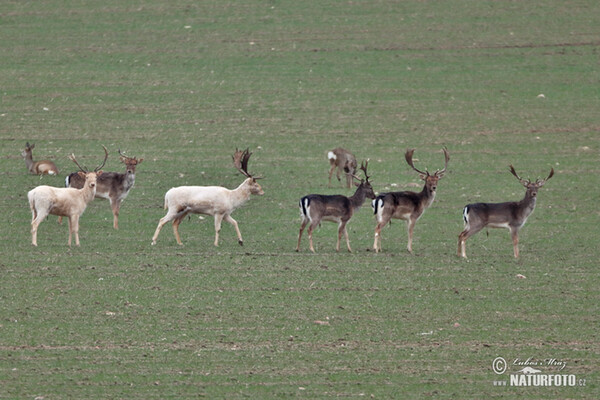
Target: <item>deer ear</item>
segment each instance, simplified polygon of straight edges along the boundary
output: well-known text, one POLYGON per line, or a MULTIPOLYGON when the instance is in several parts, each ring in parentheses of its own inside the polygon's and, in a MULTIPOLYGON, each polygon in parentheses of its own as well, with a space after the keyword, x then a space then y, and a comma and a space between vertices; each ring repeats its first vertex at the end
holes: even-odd
POLYGON ((103 170, 100 170, 96 172, 97 177, 98 177, 103 174, 103 170))
POLYGON ((80 171, 77 172, 78 176, 79 176, 84 179, 85 179, 86 174, 84 172, 80 171))
POLYGON ((139 164, 145 159, 142 158, 138 160, 137 159, 137 164, 139 164))

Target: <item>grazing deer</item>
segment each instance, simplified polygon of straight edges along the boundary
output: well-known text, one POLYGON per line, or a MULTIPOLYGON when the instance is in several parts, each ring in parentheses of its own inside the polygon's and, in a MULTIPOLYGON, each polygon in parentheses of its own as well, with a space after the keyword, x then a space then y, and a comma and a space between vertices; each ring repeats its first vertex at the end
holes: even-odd
POLYGON ((409 166, 418 173, 425 182, 422 191, 418 193, 410 191, 393 192, 380 194, 372 203, 373 208, 377 223, 375 230, 375 235, 373 249, 377 252, 381 251, 381 230, 393 218, 407 221, 408 235, 408 240, 407 249, 412 254, 412 241, 414 228, 417 221, 423 214, 426 209, 433 203, 435 197, 438 182, 445 174, 450 157, 446 148, 443 148, 445 159, 445 166, 441 171, 437 170, 434 174, 430 174, 426 169, 425 172, 416 169, 413 163, 413 154, 415 149, 410 149, 406 151, 405 158, 409 166))
POLYGON ((73 153, 69 158, 82 170, 78 173, 85 179, 85 183, 82 189, 68 188, 58 188, 44 185, 39 186, 28 192, 28 197, 30 208, 32 212, 31 232, 32 234, 32 245, 37 246, 37 232, 39 224, 50 214, 60 216, 65 216, 69 218, 69 232, 68 245, 71 246, 72 236, 74 233, 76 246, 80 245, 78 233, 79 227, 79 219, 85 210, 89 202, 93 200, 96 190, 97 177, 101 176, 102 172, 98 167, 92 172, 87 171, 79 165, 73 153))
POLYGON ((239 245, 243 245, 243 240, 237 222, 231 216, 232 212, 247 202, 252 194, 263 196, 264 192, 256 180, 263 178, 251 175, 248 171, 248 161, 252 153, 247 150, 241 151, 236 149, 233 156, 234 166, 247 178, 237 188, 232 190, 217 186, 183 186, 170 189, 165 195, 164 208, 168 210, 167 214, 160 220, 152 239, 152 245, 154 245, 162 228, 167 222, 172 221, 173 231, 178 244, 182 245, 178 231, 178 227, 182 220, 190 213, 214 216, 215 232, 214 246, 218 246, 219 236, 223 219, 233 225, 236 231, 239 245))
POLYGON ((340 173, 342 170, 346 175, 346 187, 351 189, 354 174, 355 174, 357 167, 357 162, 355 156, 347 150, 340 148, 336 148, 330 151, 327 154, 331 167, 329 173, 329 187, 331 187, 331 180, 333 172, 335 169, 337 180, 341 182, 340 173))
MULTIPOLYGON (((104 172, 98 179, 96 193, 95 197, 100 198, 109 199, 113 215, 113 225, 114 229, 118 229, 118 219, 120 207, 122 202, 127 196, 129 192, 134 185, 135 181, 135 172, 137 165, 143 161, 143 158, 140 159, 128 157, 122 154, 119 148, 120 161, 126 165, 126 173, 108 172, 104 172)), ((84 184, 84 179, 77 173, 72 173, 67 177, 65 182, 67 187, 81 188, 84 184)), ((108 152, 105 147, 105 157, 108 157, 108 152)))
POLYGON ((523 199, 518 202, 490 203, 476 203, 465 206, 463 210, 463 217, 465 225, 465 229, 461 232, 458 238, 458 248, 457 255, 466 258, 466 240, 471 236, 477 233, 485 227, 496 228, 506 228, 510 230, 513 245, 514 257, 519 258, 518 241, 518 231, 525 223, 528 217, 533 213, 536 203, 538 189, 542 187, 555 173, 552 167, 548 178, 533 182, 520 178, 511 164, 510 171, 527 190, 523 199))
POLYGON ((345 236, 348 251, 352 252, 349 241, 346 225, 353 215, 363 204, 366 198, 374 199, 375 195, 367 173, 368 160, 367 163, 361 165, 360 169, 364 171, 365 177, 357 186, 356 192, 350 197, 339 195, 325 195, 313 194, 302 197, 299 203, 301 217, 302 219, 296 251, 300 251, 300 244, 303 231, 309 222, 308 233, 310 249, 314 254, 315 251, 312 236, 313 230, 323 221, 337 222, 339 224, 336 251, 340 251, 340 240, 343 232, 345 236))
POLYGON ((30 173, 40 175, 48 174, 49 175, 58 175, 59 172, 57 166, 52 161, 48 160, 33 161, 32 151, 35 146, 35 144, 30 145, 27 141, 25 148, 21 154, 25 161, 27 168, 30 173))

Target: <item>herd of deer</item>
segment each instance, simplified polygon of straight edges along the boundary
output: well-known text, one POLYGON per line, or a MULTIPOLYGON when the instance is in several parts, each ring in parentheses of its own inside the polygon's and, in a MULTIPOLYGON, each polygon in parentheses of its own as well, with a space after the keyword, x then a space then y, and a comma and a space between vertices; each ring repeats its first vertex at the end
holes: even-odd
MULTIPOLYGON (((363 205, 367 198, 372 199, 372 206, 376 220, 373 248, 375 252, 381 251, 381 230, 393 219, 406 220, 408 230, 408 251, 412 254, 412 240, 415 224, 434 200, 438 182, 445 174, 450 157, 447 148, 443 149, 445 160, 443 169, 432 174, 415 168, 413 161, 414 148, 405 152, 406 161, 425 183, 421 192, 404 191, 375 194, 367 173, 368 161, 361 164, 364 179, 357 176, 357 164, 355 156, 343 148, 336 148, 327 154, 330 163, 329 186, 335 169, 337 178, 341 182, 340 172, 346 174, 346 187, 358 186, 353 196, 311 194, 301 198, 299 203, 301 222, 296 251, 300 251, 301 235, 308 224, 309 249, 315 253, 312 237, 313 231, 323 221, 338 222, 338 235, 336 248, 339 252, 342 233, 345 238, 348 251, 352 252, 346 226, 354 213, 363 205)), ((92 171, 80 165, 72 153, 69 157, 80 170, 67 176, 65 189, 43 185, 35 188, 27 194, 32 214, 31 230, 33 246, 37 246, 37 229, 42 220, 50 215, 69 217, 69 247, 74 233, 76 246, 79 246, 79 219, 94 196, 110 200, 113 216, 113 227, 118 230, 118 218, 120 206, 134 184, 136 166, 144 160, 128 157, 119 152, 120 159, 126 166, 126 173, 106 172, 101 171, 108 157, 108 150, 103 146, 105 154, 103 163, 92 171)), ((183 186, 172 188, 165 194, 164 207, 168 212, 159 222, 152 239, 154 245, 163 226, 172 221, 173 231, 178 244, 183 245, 177 227, 188 214, 214 215, 215 235, 214 245, 218 247, 219 235, 223 219, 233 225, 237 234, 239 245, 244 243, 237 223, 231 216, 232 212, 248 201, 251 195, 263 195, 264 191, 257 181, 262 178, 248 173, 248 162, 252 152, 236 150, 232 157, 235 168, 247 178, 234 190, 218 186, 183 186)), ((534 182, 520 178, 511 164, 510 171, 526 189, 524 199, 514 202, 469 204, 462 209, 465 228, 458 237, 458 256, 466 258, 465 241, 485 227, 509 229, 513 243, 514 257, 519 258, 518 241, 518 232, 535 208, 537 192, 554 174, 553 167, 546 179, 539 179, 534 182)), ((36 174, 58 175, 56 164, 48 160, 34 162, 32 156, 33 145, 27 143, 22 155, 30 172, 36 174)))

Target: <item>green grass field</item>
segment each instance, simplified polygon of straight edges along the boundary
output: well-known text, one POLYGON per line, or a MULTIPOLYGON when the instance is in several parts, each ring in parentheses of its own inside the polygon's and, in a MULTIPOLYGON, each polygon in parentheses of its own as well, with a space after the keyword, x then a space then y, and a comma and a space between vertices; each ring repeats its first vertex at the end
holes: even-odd
POLYGON ((0 4, 0 209, 3 213, 0 272, 0 399, 289 398, 444 398, 448 399, 515 398, 598 399, 600 395, 599 185, 600 123, 600 3, 591 0, 531 2, 491 1, 175 1, 6 1, 0 4), (448 174, 440 181, 436 200, 415 226, 414 255, 407 253, 405 223, 397 220, 383 230, 383 253, 371 252, 375 222, 368 203, 348 224, 353 253, 335 252, 336 224, 325 223, 314 235, 317 254, 310 254, 306 237, 300 253, 294 252, 300 222, 297 200, 308 193, 353 193, 339 185, 328 189, 326 151, 339 145, 353 150, 360 161, 368 158, 375 191, 418 190, 419 176, 404 162, 404 150, 414 147, 417 166, 433 171, 443 167, 442 146, 451 154, 448 174), (67 248, 68 227, 51 217, 40 225, 37 248, 32 246, 27 192, 40 184, 62 186, 65 175, 77 169, 66 157, 73 152, 84 165, 98 165, 103 145, 111 152, 105 171, 124 171, 116 150, 141 158, 135 186, 121 208, 119 231, 113 229, 109 202, 97 198, 80 218, 81 247, 67 248), (178 246, 168 224, 153 247, 150 243, 169 187, 184 185, 220 185, 234 189, 243 179, 230 162, 235 147, 253 150, 250 171, 263 176, 264 197, 254 197, 234 214, 246 243, 240 248, 231 225, 223 223, 220 247, 213 247, 213 219, 193 216, 179 227, 184 246, 178 246), (467 261, 456 257, 457 236, 463 228, 462 209, 468 202, 520 200, 525 190, 507 169, 511 163, 523 177, 537 179, 554 168, 557 174, 540 190, 537 207, 520 234, 521 259, 515 260, 507 230, 482 231, 467 242, 467 261), (526 359, 544 374, 576 375, 574 387, 521 387, 493 385, 522 369, 526 359), (20 154, 27 140, 35 144, 34 159, 52 158, 62 172, 56 177, 29 175, 20 154), (498 376, 491 368, 495 357, 507 359, 508 371, 498 376), (567 366, 547 365, 553 359, 567 366))

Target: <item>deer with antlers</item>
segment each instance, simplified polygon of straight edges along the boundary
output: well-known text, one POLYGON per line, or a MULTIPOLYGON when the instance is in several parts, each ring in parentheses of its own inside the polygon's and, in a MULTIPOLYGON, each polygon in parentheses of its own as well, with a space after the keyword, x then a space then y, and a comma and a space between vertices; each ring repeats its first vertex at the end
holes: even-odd
MULTIPOLYGON (((101 198, 109 200, 113 215, 113 225, 114 229, 118 229, 118 220, 121 203, 127 196, 129 192, 135 183, 135 174, 137 165, 143 161, 143 157, 139 160, 135 157, 129 157, 122 154, 119 148, 120 161, 126 166, 126 173, 110 172, 104 172, 97 180, 96 198, 101 198)), ((78 173, 72 173, 65 180, 66 187, 82 188, 85 182, 78 173)), ((107 149, 103 145, 105 152, 105 163, 108 156, 107 149)))
POLYGON ((327 156, 330 163, 329 178, 329 187, 331 187, 331 180, 334 170, 336 170, 336 176, 339 182, 341 181, 340 172, 344 172, 346 176, 346 187, 351 188, 354 177, 357 167, 357 162, 355 156, 348 150, 341 148, 336 148, 328 152, 327 156))
POLYGON ((79 229, 79 219, 85 210, 87 206, 93 199, 95 195, 97 178, 102 175, 101 167, 97 167, 93 172, 89 172, 80 166, 73 153, 69 158, 80 168, 79 173, 84 181, 84 185, 82 189, 68 188, 58 188, 44 185, 39 186, 28 192, 28 197, 30 208, 32 212, 31 232, 32 234, 32 244, 37 247, 37 232, 39 224, 49 215, 66 216, 69 220, 69 232, 68 245, 71 246, 72 236, 74 233, 76 246, 80 245, 78 233, 79 229))
POLYGON ((167 222, 172 221, 173 231, 178 244, 182 245, 178 229, 180 222, 190 213, 214 216, 215 234, 214 246, 218 246, 219 236, 222 220, 226 221, 233 225, 236 231, 239 245, 243 245, 243 240, 236 220, 231 217, 232 212, 247 202, 251 195, 264 195, 263 191, 257 180, 263 178, 254 176, 248 172, 248 161, 252 153, 247 150, 241 151, 236 149, 233 157, 234 165, 246 178, 237 188, 232 190, 217 186, 183 186, 170 189, 165 195, 164 208, 168 210, 167 214, 160 220, 152 239, 152 245, 154 245, 162 228, 167 222))
POLYGON ((33 161, 32 151, 36 144, 32 144, 30 145, 28 141, 25 148, 21 154, 25 161, 27 168, 31 174, 42 175, 46 174, 51 175, 58 175, 59 171, 57 167, 53 161, 47 160, 33 161))
MULTIPOLYGON (((346 225, 353 215, 363 204, 367 198, 374 199, 375 195, 368 176, 367 171, 368 161, 359 167, 364 173, 365 179, 356 184, 357 188, 355 192, 350 198, 342 195, 325 195, 313 194, 303 197, 299 203, 300 212, 302 220, 299 232, 298 241, 296 251, 300 250, 301 237, 304 229, 308 224, 308 234, 310 250, 315 253, 312 236, 314 229, 319 225, 321 221, 329 221, 338 223, 338 235, 336 247, 336 251, 340 251, 340 241, 343 232, 345 237, 348 251, 352 252, 349 241, 346 225)), ((355 175, 354 178, 358 179, 355 175)))
POLYGON ((424 180, 425 184, 421 192, 404 191, 384 193, 380 194, 372 203, 373 208, 377 223, 375 230, 375 234, 373 249, 377 252, 381 251, 381 231, 383 227, 393 219, 401 219, 407 221, 408 235, 408 240, 407 249, 412 254, 412 247, 413 233, 416 222, 433 202, 435 198, 438 181, 443 177, 446 171, 450 157, 446 148, 443 148, 445 159, 445 164, 443 169, 431 174, 426 170, 422 171, 416 168, 413 163, 413 156, 415 149, 408 149, 405 154, 406 161, 411 168, 419 174, 420 178, 424 180))
POLYGON ((465 206, 463 210, 463 217, 465 225, 465 229, 461 232, 458 238, 458 248, 457 255, 466 258, 466 240, 470 237, 486 227, 495 228, 507 228, 510 232, 513 244, 513 251, 515 259, 519 257, 518 240, 518 231, 526 222, 528 217, 532 214, 535 208, 538 190, 554 175, 554 171, 552 167, 547 179, 539 179, 534 182, 520 178, 512 165, 509 165, 510 171, 526 189, 525 196, 521 201, 515 202, 493 203, 476 203, 465 206))

